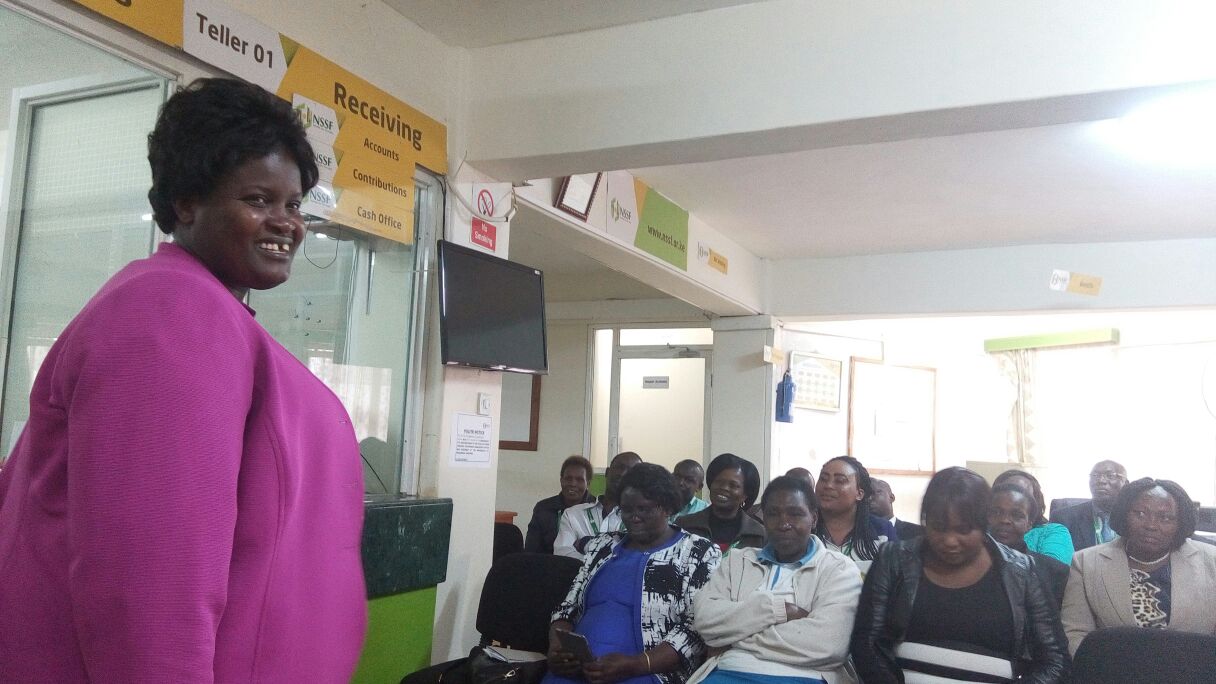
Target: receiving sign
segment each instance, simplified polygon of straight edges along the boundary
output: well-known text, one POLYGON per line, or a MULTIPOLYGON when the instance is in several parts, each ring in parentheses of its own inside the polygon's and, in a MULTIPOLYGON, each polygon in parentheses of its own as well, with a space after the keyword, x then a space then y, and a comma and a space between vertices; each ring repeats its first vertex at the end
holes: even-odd
POLYGON ((154 2, 116 2, 112 0, 76 0, 79 4, 261 87, 291 102, 303 121, 321 171, 322 183, 305 199, 304 211, 380 237, 407 244, 413 241, 414 171, 419 165, 438 173, 446 173, 446 130, 445 126, 275 30, 231 8, 219 0, 158 0, 154 2))

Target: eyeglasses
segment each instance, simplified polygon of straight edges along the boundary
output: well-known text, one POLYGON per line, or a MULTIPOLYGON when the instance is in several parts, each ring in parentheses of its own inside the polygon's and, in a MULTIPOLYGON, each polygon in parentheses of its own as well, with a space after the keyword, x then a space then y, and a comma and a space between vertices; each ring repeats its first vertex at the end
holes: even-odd
POLYGON ((1125 481, 1125 476, 1115 471, 1095 471, 1090 473, 1089 480, 1096 481, 1101 481, 1116 482, 1125 481))

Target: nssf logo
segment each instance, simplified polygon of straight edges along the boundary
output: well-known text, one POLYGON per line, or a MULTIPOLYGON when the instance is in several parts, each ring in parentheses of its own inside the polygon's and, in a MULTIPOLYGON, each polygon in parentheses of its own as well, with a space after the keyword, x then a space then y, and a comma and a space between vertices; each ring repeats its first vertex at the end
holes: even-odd
POLYGON ((610 211, 614 221, 619 221, 621 220, 632 221, 632 212, 621 205, 617 198, 613 198, 610 203, 610 211))

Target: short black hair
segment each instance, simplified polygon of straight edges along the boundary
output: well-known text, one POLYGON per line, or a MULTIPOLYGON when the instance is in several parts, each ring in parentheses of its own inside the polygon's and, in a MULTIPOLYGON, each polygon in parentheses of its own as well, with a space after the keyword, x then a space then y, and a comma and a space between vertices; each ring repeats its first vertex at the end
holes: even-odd
POLYGON ((628 470, 622 477, 620 483, 620 491, 622 495, 626 489, 631 488, 635 489, 647 499, 654 502, 664 509, 669 517, 682 509, 683 503, 672 474, 660 465, 652 463, 639 463, 628 470))
POLYGON ((1007 480, 1015 476, 1025 478, 1032 483, 1032 497, 1036 502, 1039 512, 1037 516, 1032 519, 1034 527, 1042 526, 1048 522, 1044 514, 1047 509, 1043 493, 1039 482, 1035 476, 1023 470, 1017 469, 1011 469, 1003 472, 994 479, 993 484, 994 486, 1002 484, 1007 480))
POLYGON ((722 453, 713 459, 706 470, 706 483, 711 485, 718 475, 725 470, 740 470, 744 480, 744 492, 745 498, 742 509, 748 509, 754 504, 760 492, 760 477, 757 467, 749 461, 731 453, 722 453))
POLYGON ((704 471, 702 464, 698 461, 691 459, 684 459, 679 462, 674 466, 673 471, 682 468, 680 467, 691 466, 695 467, 704 471))
POLYGON ((927 527, 938 527, 948 519, 950 512, 954 512, 960 519, 970 524, 973 529, 986 530, 990 497, 990 488, 986 480, 976 472, 962 467, 954 466, 939 471, 929 481, 922 502, 922 523, 927 527))
POLYGON ((761 510, 774 493, 783 491, 798 492, 802 494, 810 511, 815 514, 819 515, 820 505, 813 487, 805 480, 796 476, 782 475, 775 478, 767 485, 761 498, 761 510))
POLYGON ((559 471, 559 475, 563 475, 568 468, 572 466, 582 468, 586 475, 586 479, 590 482, 594 475, 594 470, 590 461, 584 457, 576 454, 568 457, 564 460, 559 471))
POLYGON ((1028 503, 1028 518, 1032 522, 1040 517, 1042 513, 1036 500, 1019 487, 1007 482, 1003 482, 993 486, 990 491, 990 499, 1001 493, 1015 493, 1025 498, 1028 503))
POLYGON ((148 195, 155 221, 162 232, 172 234, 178 219, 173 204, 175 200, 207 198, 227 175, 248 161, 282 150, 292 157, 300 172, 302 189, 305 193, 318 183, 319 174, 313 152, 299 118, 290 103, 251 83, 231 78, 207 78, 196 80, 172 96, 162 105, 154 128, 148 137, 148 159, 151 167, 152 185, 148 195))
POLYGON ((1171 546, 1173 550, 1180 548, 1184 541, 1194 534, 1196 525, 1195 504, 1184 489, 1174 481, 1153 479, 1145 477, 1126 484, 1120 491, 1110 512, 1109 522, 1110 528, 1122 537, 1126 536, 1128 528, 1128 520, 1131 506, 1140 495, 1159 486, 1174 499, 1178 513, 1177 529, 1171 546))

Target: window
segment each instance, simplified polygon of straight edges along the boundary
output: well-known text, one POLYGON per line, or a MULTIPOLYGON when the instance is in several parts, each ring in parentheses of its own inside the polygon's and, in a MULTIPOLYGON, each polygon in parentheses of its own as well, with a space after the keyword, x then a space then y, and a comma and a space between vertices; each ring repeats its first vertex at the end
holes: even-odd
MULTIPOLYGON (((173 82, 22 14, 0 7, 0 44, 20 61, 0 74, 0 182, 1 325, 10 333, 2 352, 3 393, 0 400, 0 464, 8 456, 28 416, 28 398, 34 376, 59 333, 108 278, 132 260, 148 256, 163 236, 151 221, 146 137, 173 82), (10 111, 21 112, 16 120, 8 120, 10 111)), ((365 491, 370 495, 415 493, 422 404, 421 353, 428 261, 443 218, 441 180, 421 170, 415 174, 415 244, 405 245, 365 235, 335 224, 312 222, 289 281, 276 289, 250 293, 249 301, 263 326, 340 397, 352 417, 364 461, 365 491)))

